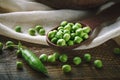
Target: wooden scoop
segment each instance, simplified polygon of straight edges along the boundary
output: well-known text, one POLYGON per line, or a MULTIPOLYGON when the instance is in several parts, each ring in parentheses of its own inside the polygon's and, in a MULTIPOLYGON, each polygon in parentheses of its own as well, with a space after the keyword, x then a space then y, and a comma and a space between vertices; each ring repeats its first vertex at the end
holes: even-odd
MULTIPOLYGON (((92 34, 92 31, 96 28, 100 27, 102 24, 107 22, 114 21, 120 16, 120 10, 118 10, 120 7, 120 3, 118 3, 114 5, 109 8, 94 16, 83 20, 81 21, 77 21, 80 23, 85 26, 88 25, 90 26, 92 30, 91 32, 92 34)), ((47 36, 46 40, 49 45, 55 49, 60 50, 58 51, 62 51, 66 50, 64 51, 68 50, 66 51, 71 50, 83 44, 79 43, 81 44, 76 44, 72 46, 62 46, 64 47, 58 46, 50 41, 48 37, 48 33, 47 36)), ((82 43, 86 43, 89 39, 87 40, 82 42, 82 43)), ((53 29, 51 30, 53 30, 57 28, 57 27, 53 29)), ((91 35, 90 36, 91 38, 91 35)))

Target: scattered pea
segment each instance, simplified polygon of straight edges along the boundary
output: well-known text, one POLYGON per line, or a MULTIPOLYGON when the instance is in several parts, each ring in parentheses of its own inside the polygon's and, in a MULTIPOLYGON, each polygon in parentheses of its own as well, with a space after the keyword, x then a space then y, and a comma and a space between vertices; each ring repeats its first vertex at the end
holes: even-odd
POLYGON ((120 48, 114 48, 113 52, 115 53, 113 54, 120 54, 120 48))
POLYGON ((30 28, 29 27, 28 32, 31 36, 35 36, 35 29, 34 28, 30 28))
POLYGON ((40 29, 39 32, 40 35, 45 35, 45 29, 40 29))
POLYGON ((22 53, 21 50, 17 50, 16 53, 17 57, 22 57, 22 53))
POLYGON ((13 49, 15 44, 11 41, 7 41, 6 44, 6 48, 11 49, 13 49))
POLYGON ((41 25, 37 25, 36 24, 35 29, 38 33, 40 29, 44 29, 43 28, 41 25))
POLYGON ((94 62, 94 66, 97 68, 102 68, 103 66, 103 64, 101 60, 95 60, 94 62))
POLYGON ((84 54, 84 59, 86 62, 90 62, 91 60, 91 55, 89 53, 85 53, 87 54, 84 54))
POLYGON ((21 61, 17 61, 16 63, 17 69, 23 69, 23 63, 21 61))
POLYGON ((81 58, 79 57, 75 57, 73 58, 73 62, 75 65, 79 65, 81 62, 81 58))
POLYGON ((41 54, 39 57, 39 59, 43 62, 47 61, 48 57, 47 54, 41 54))
POLYGON ((62 66, 62 71, 66 73, 71 71, 72 69, 70 65, 66 64, 62 66))
POLYGON ((48 59, 47 61, 53 63, 57 60, 56 59, 54 55, 50 55, 49 54, 48 59))
POLYGON ((60 55, 59 60, 64 63, 67 62, 68 58, 69 57, 65 54, 61 54, 63 55, 60 55))
POLYGON ((53 57, 54 55, 56 60, 59 59, 60 54, 58 52, 54 52, 53 55, 53 57))
POLYGON ((15 29, 16 32, 21 32, 21 26, 16 26, 15 29))

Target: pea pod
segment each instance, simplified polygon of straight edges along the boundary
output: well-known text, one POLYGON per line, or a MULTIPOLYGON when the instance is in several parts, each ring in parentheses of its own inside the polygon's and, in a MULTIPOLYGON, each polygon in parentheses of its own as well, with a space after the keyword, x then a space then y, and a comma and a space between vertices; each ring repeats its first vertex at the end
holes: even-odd
POLYGON ((19 50, 21 50, 22 57, 23 57, 25 61, 29 64, 30 67, 39 72, 41 72, 45 74, 46 76, 48 74, 47 70, 43 64, 35 54, 31 51, 27 49, 24 49, 21 47, 22 48, 18 47, 19 50))

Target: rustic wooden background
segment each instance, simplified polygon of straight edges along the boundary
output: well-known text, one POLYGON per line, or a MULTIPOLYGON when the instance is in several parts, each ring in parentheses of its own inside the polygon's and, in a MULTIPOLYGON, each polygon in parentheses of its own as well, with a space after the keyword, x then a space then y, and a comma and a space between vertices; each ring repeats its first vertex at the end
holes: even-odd
MULTIPOLYGON (((110 40, 105 43, 95 48, 87 50, 71 51, 66 52, 66 55, 67 53, 69 57, 69 61, 67 63, 72 65, 72 69, 71 73, 66 74, 62 72, 61 67, 64 64, 58 61, 57 62, 53 64, 49 63, 45 63, 46 68, 47 68, 49 73, 49 77, 45 76, 42 74, 35 71, 30 68, 22 58, 17 58, 16 54, 15 53, 16 50, 13 50, 11 51, 5 48, 2 54, 0 54, 0 80, 65 80, 102 80, 120 80, 120 56, 113 54, 113 48, 116 47, 120 47, 112 40, 110 40), (72 63, 72 59, 74 56, 78 56, 83 57, 84 53, 86 53, 88 52, 92 55, 92 59, 91 63, 86 63, 83 61, 82 60, 82 64, 78 66, 76 66, 72 63), (103 62, 104 67, 101 69, 96 69, 93 65, 93 61, 96 59, 101 59, 103 62), (24 66, 23 70, 17 70, 16 67, 16 60, 23 61, 24 65, 24 66)), ((36 53, 37 57, 38 56, 43 53, 48 54, 48 55, 54 53, 55 51, 56 50, 52 50, 50 47, 42 45, 33 44, 25 42, 22 42, 22 44, 26 46, 31 50, 36 53)), ((11 39, 0 35, 0 41, 4 43, 9 40, 11 40, 15 42, 16 43, 19 41, 17 40, 11 39)))

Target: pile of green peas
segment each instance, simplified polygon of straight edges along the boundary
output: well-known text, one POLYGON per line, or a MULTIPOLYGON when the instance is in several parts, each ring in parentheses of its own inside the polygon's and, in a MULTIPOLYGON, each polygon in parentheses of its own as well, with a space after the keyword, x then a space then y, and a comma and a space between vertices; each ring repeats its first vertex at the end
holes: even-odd
POLYGON ((48 37, 52 43, 57 44, 59 46, 71 46, 75 44, 78 44, 89 38, 89 34, 91 30, 92 29, 88 26, 83 26, 82 24, 78 23, 72 24, 74 23, 68 23, 67 21, 63 21, 59 24, 61 25, 56 29, 48 32, 48 37))
MULTIPOLYGON (((44 30, 43 26, 39 25, 36 25, 35 28, 29 28, 28 31, 29 35, 34 36, 36 35, 37 32, 39 35, 45 35, 45 28, 44 30)), ((15 26, 15 31, 21 33, 22 31, 21 26, 17 26, 19 25, 15 26)))

